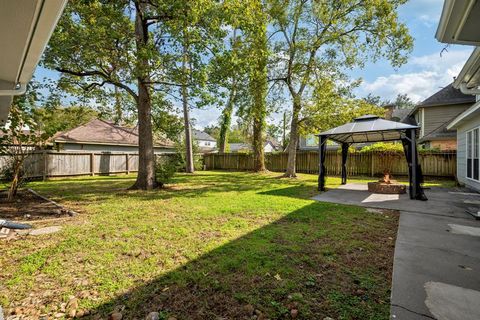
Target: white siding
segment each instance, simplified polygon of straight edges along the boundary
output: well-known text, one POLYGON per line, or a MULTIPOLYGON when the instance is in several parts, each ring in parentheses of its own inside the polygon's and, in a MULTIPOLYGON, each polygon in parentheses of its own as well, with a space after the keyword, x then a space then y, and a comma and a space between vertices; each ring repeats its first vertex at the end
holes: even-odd
POLYGON ((458 181, 466 186, 478 191, 480 191, 480 183, 470 179, 466 179, 466 132, 470 130, 475 128, 480 127, 480 115, 473 116, 460 126, 458 127, 457 132, 457 177, 458 181))
POLYGON ((212 148, 216 148, 217 144, 217 142, 215 141, 199 140, 197 140, 198 146, 201 147, 212 148))

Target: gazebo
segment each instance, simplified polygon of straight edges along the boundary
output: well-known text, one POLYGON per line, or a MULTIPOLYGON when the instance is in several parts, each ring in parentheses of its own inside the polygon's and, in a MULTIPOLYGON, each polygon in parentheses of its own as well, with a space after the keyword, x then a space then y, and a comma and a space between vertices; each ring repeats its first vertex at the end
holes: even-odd
POLYGON ((325 191, 325 181, 326 169, 324 164, 326 156, 326 148, 328 139, 340 144, 342 153, 342 167, 341 174, 342 184, 346 184, 347 178, 347 167, 346 167, 349 145, 357 143, 366 143, 384 141, 396 141, 400 140, 403 144, 405 156, 408 164, 409 172, 409 189, 410 199, 423 200, 427 200, 422 188, 423 177, 421 167, 418 162, 418 154, 416 140, 416 132, 420 126, 386 120, 374 115, 366 115, 355 119, 354 121, 326 131, 319 134, 319 167, 318 190, 325 191))

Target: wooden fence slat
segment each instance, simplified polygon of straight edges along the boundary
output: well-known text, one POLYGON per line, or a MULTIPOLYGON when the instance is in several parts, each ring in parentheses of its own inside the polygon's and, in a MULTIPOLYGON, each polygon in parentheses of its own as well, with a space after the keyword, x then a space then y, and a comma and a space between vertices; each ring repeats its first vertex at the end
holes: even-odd
MULTIPOLYGON (((60 176, 70 176, 100 174, 127 173, 138 171, 138 154, 127 153, 101 153, 40 151, 33 154, 26 161, 24 169, 28 177, 44 178, 60 176)), ((426 176, 451 177, 456 176, 456 152, 420 152, 419 157, 423 172, 426 176)), ((356 152, 349 155, 347 163, 347 172, 349 176, 361 175, 366 176, 374 176, 382 173, 387 160, 382 152, 372 152, 360 153, 356 152)), ((252 170, 254 163, 253 154, 231 153, 203 154, 204 165, 207 170, 252 170)), ((298 151, 297 156, 297 172, 312 173, 318 173, 318 151, 298 151)), ((265 155, 266 166, 269 171, 284 172, 287 164, 288 153, 272 153, 265 155)), ((327 150, 325 165, 328 175, 341 175, 341 155, 338 151, 327 150)), ((393 175, 408 175, 408 168, 403 154, 399 153, 392 162, 391 169, 393 175)), ((8 157, 0 154, 0 170, 7 165, 8 157)), ((169 157, 173 154, 158 154, 156 158, 169 157)))
MULTIPOLYGON (((385 156, 383 152, 363 152, 350 153, 347 162, 347 174, 350 176, 375 176, 383 173, 385 166, 391 162, 391 169, 393 175, 408 175, 408 169, 403 152, 391 156, 395 158, 390 162, 385 156)), ((452 151, 432 151, 419 153, 420 162, 424 174, 428 176, 447 177, 454 177, 456 173, 456 152, 452 151)), ((253 154, 226 153, 219 154, 209 154, 203 155, 207 170, 217 169, 222 170, 253 170, 253 154), (229 165, 234 162, 238 165, 229 165)), ((306 173, 318 173, 318 151, 299 151, 297 154, 297 164, 296 171, 306 173)), ((285 171, 288 157, 288 153, 270 153, 265 155, 266 166, 268 170, 272 171, 281 172, 285 171)), ((341 155, 338 151, 328 150, 325 163, 328 175, 341 175, 341 155)))

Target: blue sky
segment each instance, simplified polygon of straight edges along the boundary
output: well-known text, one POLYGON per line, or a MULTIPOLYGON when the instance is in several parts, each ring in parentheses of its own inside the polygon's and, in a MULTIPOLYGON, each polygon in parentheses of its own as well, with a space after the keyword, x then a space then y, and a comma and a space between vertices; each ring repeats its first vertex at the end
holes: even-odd
POLYGON ((466 60, 473 50, 471 46, 450 46, 440 55, 445 45, 436 41, 435 35, 443 4, 443 0, 411 0, 399 10, 399 18, 406 24, 415 40, 414 49, 407 63, 395 71, 386 61, 380 61, 374 64, 370 63, 364 69, 352 71, 351 75, 365 79, 357 93, 360 97, 370 92, 390 100, 400 93, 407 93, 414 101, 419 102, 453 81, 453 77, 457 75, 466 60))
MULTIPOLYGON (((362 69, 356 69, 349 72, 352 78, 362 78, 363 82, 355 93, 361 97, 370 93, 380 96, 384 99, 393 99, 400 93, 409 95, 416 103, 421 101, 453 81, 453 77, 457 75, 474 48, 467 46, 450 46, 440 55, 445 45, 438 43, 434 37, 443 5, 443 0, 412 0, 401 7, 399 13, 400 20, 406 24, 415 40, 413 51, 407 63, 397 70, 391 67, 387 61, 378 61, 374 63, 369 63, 362 69)), ((196 121, 195 126, 200 129, 207 125, 216 124, 221 110, 214 108, 204 110, 192 109, 192 116, 196 121)), ((37 80, 46 77, 55 77, 55 73, 38 67, 36 74, 37 80)), ((278 122, 279 115, 270 115, 270 122, 278 122)))

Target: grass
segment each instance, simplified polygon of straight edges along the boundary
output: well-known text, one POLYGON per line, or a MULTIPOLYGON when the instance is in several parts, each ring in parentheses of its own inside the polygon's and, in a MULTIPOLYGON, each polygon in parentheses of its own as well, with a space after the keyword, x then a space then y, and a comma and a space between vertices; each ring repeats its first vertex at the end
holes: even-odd
MULTIPOLYGON (((395 213, 385 214, 368 213, 364 208, 316 202, 309 199, 316 191, 316 175, 302 175, 296 180, 278 179, 278 173, 260 174, 209 171, 190 175, 179 174, 167 189, 148 192, 125 191, 135 181, 133 176, 90 177, 30 183, 29 187, 82 213, 65 225, 61 232, 45 236, 0 243, 0 305, 7 307, 24 306, 21 312, 37 318, 40 314, 54 314, 72 295, 79 298, 79 309, 102 315, 109 314, 117 305, 125 305, 124 319, 143 317, 151 311, 159 311, 162 318, 174 316, 178 319, 236 319, 249 318, 253 310, 269 319, 289 319, 292 308, 299 311, 298 319, 321 319, 328 316, 338 319, 388 319, 392 260, 398 217, 395 213)), ((341 181, 337 178, 328 178, 326 187, 335 187, 341 181)), ((441 180, 428 185, 449 185, 441 180)))

